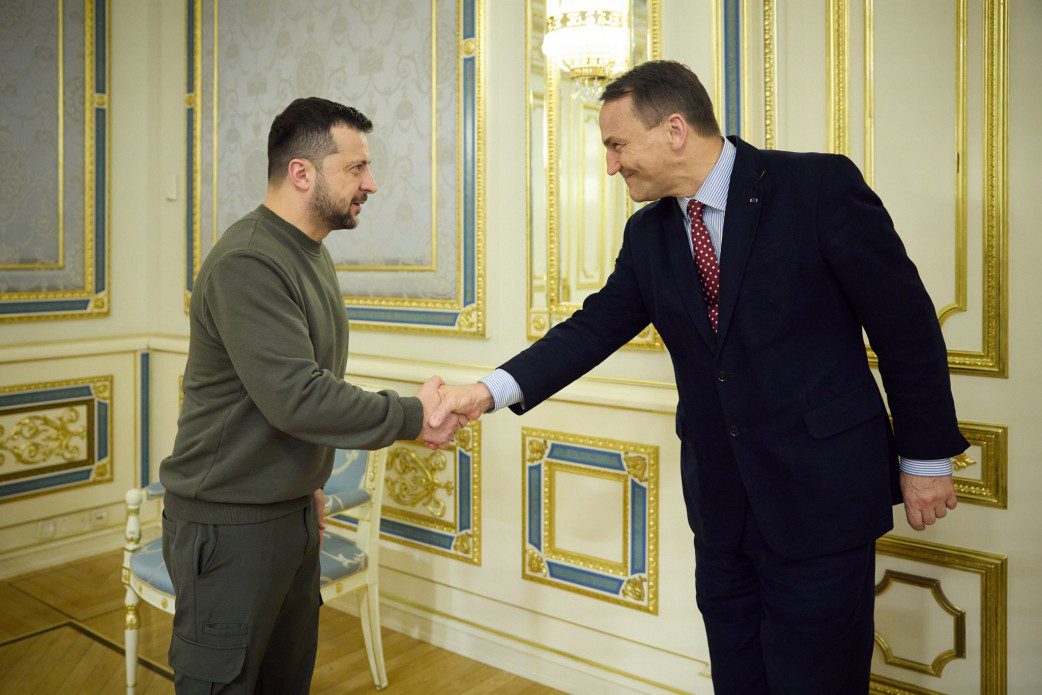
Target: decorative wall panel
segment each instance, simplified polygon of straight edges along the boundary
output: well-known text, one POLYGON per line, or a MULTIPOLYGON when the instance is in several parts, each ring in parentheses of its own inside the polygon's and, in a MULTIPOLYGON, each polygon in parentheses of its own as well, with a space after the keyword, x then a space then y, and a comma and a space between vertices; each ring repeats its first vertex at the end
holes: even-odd
POLYGON ((101 316, 108 314, 108 180, 107 159, 108 57, 107 0, 60 0, 48 3, 20 3, 4 9, 4 20, 0 25, 0 52, 5 70, 0 80, 0 154, 7 172, 31 172, 31 176, 6 175, 0 188, 0 322, 101 316))
MULTIPOLYGON (((481 422, 477 421, 458 431, 453 445, 446 450, 432 451, 420 443, 397 443, 388 453, 381 531, 382 537, 418 549, 477 565, 481 565, 481 422)), ((351 528, 357 527, 357 518, 342 513, 334 518, 351 528)))
POLYGON ((522 578, 647 612, 657 614, 658 447, 646 445, 522 427, 523 477, 523 499, 522 578))
POLYGON ((113 480, 113 468, 111 450, 112 412, 112 376, 0 387, 0 504, 16 499, 50 493, 113 480))
POLYGON ((979 693, 1006 693, 1007 560, 1004 556, 918 540, 887 536, 877 541, 877 576, 881 577, 876 587, 876 642, 879 649, 873 667, 872 692, 896 695, 900 693, 932 693, 934 686, 944 691, 965 684, 970 676, 979 682, 979 693), (909 591, 906 597, 891 598, 901 586, 909 591), (922 653, 918 657, 905 653, 908 648, 922 653))
POLYGON ((928 288, 938 304, 937 315, 942 325, 963 312, 980 319, 976 337, 946 329, 950 370, 957 373, 1004 377, 1008 376, 1007 197, 1008 16, 1006 0, 955 0, 951 3, 906 3, 889 0, 827 0, 828 149, 854 158, 893 214, 912 257, 919 264, 928 288), (925 256, 951 247, 952 267, 941 271, 925 256), (923 113, 930 113, 931 129, 916 132, 913 125, 923 113), (979 253, 981 268, 970 270, 969 261, 979 253), (939 30, 924 35, 918 28, 926 24, 939 30), (897 95, 919 93, 915 104, 897 95), (934 241, 924 246, 917 240, 925 234, 934 241), (861 51, 850 50, 854 39, 861 42, 861 51), (978 278, 980 284, 970 292, 970 280, 978 278), (971 232, 981 240, 970 247, 971 232), (851 119, 860 121, 858 130, 850 127, 851 119), (861 109, 851 109, 854 100, 860 100, 861 109), (948 25, 950 38, 939 29, 948 25), (958 347, 969 342, 980 346, 958 347))
POLYGON ((334 232, 325 241, 334 259, 347 311, 354 325, 367 328, 481 336, 485 333, 484 264, 484 0, 433 0, 421 3, 347 3, 303 5, 264 0, 250 3, 189 0, 187 6, 186 103, 186 175, 189 182, 185 218, 185 307, 202 260, 226 227, 262 202, 266 186, 266 139, 272 119, 296 97, 321 96, 357 107, 375 123, 368 140, 379 190, 365 209, 359 228, 334 232))

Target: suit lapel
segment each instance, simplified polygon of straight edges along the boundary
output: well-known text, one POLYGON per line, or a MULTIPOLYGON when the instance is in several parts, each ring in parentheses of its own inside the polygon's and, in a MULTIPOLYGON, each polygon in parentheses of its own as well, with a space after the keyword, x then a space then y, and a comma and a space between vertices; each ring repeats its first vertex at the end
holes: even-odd
POLYGON ((765 186, 762 179, 764 175, 757 149, 736 137, 731 137, 737 150, 729 186, 725 213, 720 264, 720 311, 718 319, 718 332, 714 339, 717 349, 722 345, 731 322, 746 264, 757 229, 761 209, 764 203, 765 186))
POLYGON ((677 287, 677 294, 702 337, 711 351, 715 349, 716 339, 709 321, 701 289, 701 280, 684 233, 684 224, 681 211, 674 198, 662 201, 668 207, 662 218, 662 232, 665 238, 666 250, 677 287))

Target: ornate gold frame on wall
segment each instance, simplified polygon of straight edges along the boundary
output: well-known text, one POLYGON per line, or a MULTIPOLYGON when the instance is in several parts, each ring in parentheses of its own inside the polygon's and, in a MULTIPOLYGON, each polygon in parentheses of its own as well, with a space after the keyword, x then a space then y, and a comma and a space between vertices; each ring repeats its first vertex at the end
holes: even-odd
MULTIPOLYGON (((949 370, 954 373, 1005 378, 1008 374, 1008 202, 1007 198, 1008 12, 1006 0, 981 0, 983 8, 983 212, 982 351, 948 349, 949 370)), ((965 167, 967 104, 967 0, 957 0, 956 129, 956 149, 961 168, 956 174, 956 207, 955 299, 938 312, 939 322, 967 309, 967 237, 966 226, 967 188, 965 167)), ((848 129, 848 98, 849 70, 847 57, 849 0, 827 0, 827 139, 829 151, 849 154, 848 129)), ((863 0, 865 16, 865 175, 870 185, 874 176, 873 145, 874 141, 873 39, 873 0, 863 0)), ((872 366, 878 366, 876 355, 866 346, 872 366)))
POLYGON ((972 444, 981 448, 981 461, 974 461, 965 453, 954 457, 954 483, 958 499, 967 503, 1001 509, 1007 509, 1008 428, 1004 425, 959 421, 959 428, 964 437, 972 444), (980 465, 980 479, 961 477, 959 472, 975 465, 980 465))
MULTIPOLYGON (((456 151, 457 173, 456 187, 457 295, 452 299, 429 299, 414 297, 378 297, 343 295, 352 326, 369 330, 475 337, 484 337, 486 329, 485 268, 485 170, 486 148, 485 125, 485 0, 454 0, 456 5, 456 65, 457 81, 456 151)), ((186 207, 184 308, 187 314, 194 280, 202 261, 202 228, 200 195, 203 185, 201 166, 203 70, 202 49, 202 0, 188 0, 186 12, 186 52, 187 72, 190 78, 185 98, 188 140, 186 146, 188 189, 186 207)), ((378 266, 350 266, 351 271, 432 271, 438 266, 434 255, 431 266, 382 267, 378 266)), ((217 13, 220 0, 214 0, 214 41, 213 94, 217 93, 217 13)), ((213 103, 214 131, 212 135, 216 157, 217 104, 213 103)), ((216 166, 210 183, 216 211, 216 166)), ((437 20, 437 0, 430 0, 433 25, 437 20)), ((431 144, 432 157, 438 143, 434 140, 431 144)), ((436 206, 437 194, 435 190, 431 206, 436 206)), ((432 39, 432 60, 437 47, 432 39)), ((436 64, 432 68, 432 80, 436 72, 436 64)))
MULTIPOLYGON (((545 307, 533 307, 533 297, 539 280, 533 269, 533 228, 531 206, 532 196, 539 193, 532 189, 533 163, 531 153, 533 101, 538 97, 532 93, 531 73, 533 65, 532 54, 532 0, 526 0, 525 13, 525 152, 526 278, 526 334, 530 341, 544 336, 549 328, 572 315, 580 307, 564 300, 561 295, 560 238, 558 167, 558 119, 556 106, 560 71, 547 62, 546 75, 546 91, 543 97, 545 106, 546 160, 546 210, 547 214, 546 235, 546 274, 543 280, 547 299, 545 307)), ((661 59, 661 0, 648 0, 648 46, 651 59, 661 59)), ((625 346, 632 349, 647 350, 662 350, 664 345, 657 332, 650 325, 625 346)), ((627 200, 628 211, 632 210, 632 202, 627 200)))
POLYGON ((25 415, 9 433, 0 428, 0 457, 13 455, 19 463, 28 466, 35 465, 31 460, 20 458, 19 449, 30 452, 30 459, 42 448, 60 446, 52 454, 60 456, 62 443, 83 436, 85 456, 82 460, 67 460, 64 464, 46 466, 42 472, 30 468, 0 477, 0 505, 39 496, 112 481, 114 474, 113 435, 113 375, 92 377, 6 386, 0 387, 0 412, 25 415), (79 418, 49 422, 33 413, 61 408, 72 409, 78 406, 85 406, 86 417, 83 423, 71 427, 79 418), (18 447, 14 440, 20 440, 23 445, 18 447))
MULTIPOLYGON (((876 549, 877 555, 898 558, 975 574, 980 577, 980 634, 981 656, 980 693, 1005 693, 1007 684, 1007 560, 1005 556, 888 535, 877 541, 876 549)), ((873 674, 870 692, 888 695, 928 695, 933 692, 920 686, 873 674)), ((928 578, 920 577, 924 581, 933 581, 928 578)))
MULTIPOLYGON (((83 231, 83 288, 73 290, 20 291, 0 292, 0 323, 25 321, 100 317, 109 315, 109 288, 110 266, 109 241, 109 143, 107 123, 109 71, 109 0, 83 0, 84 44, 84 110, 83 231)), ((59 180, 58 184, 59 254, 64 260, 64 127, 64 0, 58 0, 58 142, 59 180)), ((20 264, 0 267, 0 272, 28 268, 20 264)), ((62 269, 64 262, 57 265, 33 266, 39 269, 62 269)))
POLYGON ((581 595, 658 615, 658 446, 526 427, 522 431, 522 578, 581 595), (621 563, 612 558, 599 558, 557 546, 556 494, 555 475, 558 471, 618 482, 623 486, 623 555, 621 563))

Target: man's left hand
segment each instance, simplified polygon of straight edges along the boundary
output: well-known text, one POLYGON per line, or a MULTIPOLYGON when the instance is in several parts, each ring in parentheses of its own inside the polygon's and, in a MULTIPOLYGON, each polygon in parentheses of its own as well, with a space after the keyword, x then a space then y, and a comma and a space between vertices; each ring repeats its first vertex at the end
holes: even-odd
POLYGON ((952 476, 919 476, 901 472, 900 477, 900 485, 904 501, 907 521, 912 528, 918 531, 922 531, 937 520, 946 516, 948 510, 955 510, 957 503, 952 476))
POLYGON ((320 488, 315 491, 313 495, 313 500, 315 507, 318 522, 319 538, 319 552, 321 552, 322 542, 322 535, 326 528, 324 517, 325 499, 324 490, 320 488))

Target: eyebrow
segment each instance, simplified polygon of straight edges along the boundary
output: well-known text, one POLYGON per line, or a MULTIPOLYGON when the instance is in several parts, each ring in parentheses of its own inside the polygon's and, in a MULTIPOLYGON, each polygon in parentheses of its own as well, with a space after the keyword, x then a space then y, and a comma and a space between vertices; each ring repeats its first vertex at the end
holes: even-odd
POLYGON ((614 136, 610 136, 603 140, 604 147, 611 147, 616 144, 624 144, 620 139, 614 136))
POLYGON ((371 160, 367 159, 362 159, 349 162, 346 166, 346 168, 352 168, 356 166, 363 165, 367 165, 371 163, 371 160))

